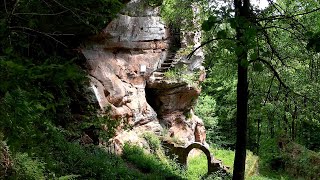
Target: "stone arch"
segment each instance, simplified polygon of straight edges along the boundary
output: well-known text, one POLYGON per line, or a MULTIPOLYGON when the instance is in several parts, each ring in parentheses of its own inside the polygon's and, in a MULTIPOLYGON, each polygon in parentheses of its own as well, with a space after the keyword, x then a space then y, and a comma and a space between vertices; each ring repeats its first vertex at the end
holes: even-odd
POLYGON ((187 167, 187 159, 189 154, 192 149, 196 148, 201 150, 206 155, 207 159, 208 170, 208 174, 210 174, 217 171, 221 171, 225 173, 227 173, 227 169, 228 171, 229 167, 223 165, 221 160, 215 159, 213 155, 212 155, 207 147, 202 144, 198 142, 195 142, 191 144, 186 147, 176 146, 173 144, 166 142, 165 141, 163 145, 170 149, 170 154, 174 154, 178 156, 178 162, 187 167))
MULTIPOLYGON (((206 155, 208 163, 211 162, 211 155, 209 150, 204 146, 201 143, 195 142, 186 147, 184 151, 183 163, 186 167, 187 165, 187 159, 190 152, 190 151, 194 149, 194 148, 199 149, 206 155)), ((209 163, 208 166, 209 168, 209 163)))
POLYGON ((199 149, 206 155, 207 159, 208 174, 215 172, 219 170, 222 170, 226 172, 225 169, 226 168, 222 165, 220 160, 215 159, 211 153, 210 153, 209 149, 200 143, 199 142, 195 142, 184 148, 181 159, 183 166, 184 164, 187 168, 187 159, 190 152, 193 148, 199 149))

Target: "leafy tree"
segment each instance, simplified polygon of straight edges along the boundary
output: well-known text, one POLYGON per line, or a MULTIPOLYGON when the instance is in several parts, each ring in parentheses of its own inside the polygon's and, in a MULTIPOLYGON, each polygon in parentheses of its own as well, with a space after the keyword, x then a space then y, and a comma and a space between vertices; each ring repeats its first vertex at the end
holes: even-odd
MULTIPOLYGON (((237 137, 234 173, 234 179, 243 179, 247 136, 248 112, 255 112, 255 115, 250 113, 249 130, 250 135, 249 140, 249 145, 260 144, 262 124, 261 121, 267 119, 270 132, 274 137, 275 129, 279 130, 278 135, 283 134, 290 136, 293 140, 297 130, 298 113, 300 109, 307 110, 306 105, 304 108, 299 108, 299 101, 308 101, 317 102, 317 98, 313 98, 311 94, 307 92, 303 92, 299 85, 307 83, 297 83, 300 79, 297 77, 301 74, 305 73, 304 69, 307 67, 303 60, 309 59, 313 65, 315 53, 307 50, 313 49, 317 52, 317 34, 315 28, 310 27, 306 21, 310 16, 319 17, 317 14, 319 5, 315 3, 309 4, 303 1, 279 1, 279 5, 269 0, 270 6, 266 9, 261 11, 252 6, 249 0, 234 0, 232 9, 231 3, 224 6, 216 7, 213 11, 211 3, 208 11, 210 15, 207 20, 203 22, 202 29, 206 31, 212 31, 208 34, 209 39, 203 43, 203 46, 213 42, 208 51, 218 52, 217 58, 223 53, 222 63, 226 58, 230 61, 224 65, 233 64, 237 64, 237 112, 236 116, 237 124, 237 137), (270 116, 270 111, 263 111, 267 114, 262 114, 261 104, 264 106, 271 102, 272 104, 271 109, 274 116, 270 116), (257 136, 257 141, 253 140, 255 135, 257 136), (275 123, 279 124, 277 129, 275 123), (262 97, 266 93, 267 97, 262 97), (258 130, 253 129, 257 126, 258 130), (269 89, 265 93, 265 89, 269 89), (279 114, 275 113, 276 110, 279 114)), ((209 62, 209 67, 218 64, 213 61, 222 61, 216 58, 209 62)), ((317 114, 316 111, 308 111, 309 116, 312 114, 317 114)), ((314 70, 312 74, 317 73, 314 70)), ((268 124, 263 122, 264 125, 268 124)))

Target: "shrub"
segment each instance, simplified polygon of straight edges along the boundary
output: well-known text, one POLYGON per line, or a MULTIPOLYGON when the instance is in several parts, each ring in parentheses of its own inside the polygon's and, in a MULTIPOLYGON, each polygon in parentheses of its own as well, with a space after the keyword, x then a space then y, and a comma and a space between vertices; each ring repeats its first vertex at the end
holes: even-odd
POLYGON ((285 166, 284 167, 286 171, 287 172, 291 175, 296 178, 303 177, 306 179, 317 179, 320 175, 320 154, 316 152, 306 149, 304 146, 291 142, 290 143, 286 145, 282 152, 282 157, 283 155, 282 162, 283 160, 285 166))
POLYGON ((150 148, 152 153, 154 153, 158 150, 160 150, 161 146, 161 142, 159 138, 154 134, 150 132, 145 132, 144 134, 143 132, 143 137, 147 142, 150 148))
POLYGON ((184 174, 180 167, 173 161, 168 159, 167 158, 164 154, 165 153, 158 153, 161 155, 149 154, 146 151, 139 147, 135 145, 125 144, 124 149, 123 158, 132 163, 144 173, 151 174, 157 178, 155 179, 182 179, 184 178, 184 174))
POLYGON ((32 158, 26 153, 18 153, 15 155, 14 162, 15 178, 19 179, 36 180, 42 180, 46 179, 44 173, 45 167, 44 163, 38 160, 39 159, 32 158))

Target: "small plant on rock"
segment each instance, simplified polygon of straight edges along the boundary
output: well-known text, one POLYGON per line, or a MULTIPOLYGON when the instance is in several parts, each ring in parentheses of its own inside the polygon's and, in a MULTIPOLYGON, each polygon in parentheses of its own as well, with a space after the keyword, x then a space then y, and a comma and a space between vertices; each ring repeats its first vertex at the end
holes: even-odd
POLYGON ((154 134, 150 132, 145 132, 144 134, 143 132, 143 137, 147 142, 149 146, 152 153, 153 153, 160 149, 161 147, 161 143, 159 138, 154 134))

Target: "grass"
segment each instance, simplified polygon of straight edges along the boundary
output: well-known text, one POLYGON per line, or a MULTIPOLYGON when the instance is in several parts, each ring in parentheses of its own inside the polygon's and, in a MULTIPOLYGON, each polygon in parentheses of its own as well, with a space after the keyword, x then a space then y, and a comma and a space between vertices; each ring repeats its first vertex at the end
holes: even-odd
POLYGON ((148 153, 143 149, 135 145, 126 144, 124 147, 123 159, 132 164, 137 169, 142 173, 144 174, 144 179, 185 179, 185 174, 182 168, 172 160, 168 159, 161 150, 158 150, 153 154, 148 153))
MULTIPOLYGON (((287 180, 291 179, 286 176, 287 175, 280 174, 276 172, 268 171, 265 169, 261 170, 260 168, 259 170, 259 157, 255 155, 251 152, 247 150, 246 169, 246 174, 245 179, 250 180, 287 180), (260 170, 264 173, 261 174, 259 172, 260 170)), ((197 179, 204 178, 206 177, 207 169, 207 161, 206 157, 203 152, 199 156, 191 157, 189 157, 188 162, 188 169, 186 173, 188 173, 186 175, 187 179, 197 179)), ((230 150, 215 148, 211 148, 210 150, 212 154, 213 154, 215 158, 222 160, 223 164, 231 168, 229 171, 231 174, 233 170, 234 152, 235 151, 230 150)), ((215 177, 218 179, 220 178, 215 177)))
POLYGON ((204 153, 202 151, 201 154, 197 156, 193 157, 189 157, 188 160, 188 168, 186 174, 187 172, 187 179, 199 179, 206 174, 208 170, 207 163, 207 159, 204 153))
MULTIPOLYGON (((221 177, 223 174, 215 173, 209 176, 206 175, 208 170, 206 157, 203 152, 197 156, 190 156, 188 159, 188 168, 186 169, 179 165, 173 160, 168 158, 164 152, 159 140, 153 134, 145 133, 143 136, 149 145, 149 149, 151 153, 147 153, 146 150, 134 145, 126 144, 122 158, 108 154, 100 148, 93 146, 83 147, 76 143, 67 142, 57 135, 55 140, 49 147, 41 146, 43 153, 38 152, 38 158, 31 153, 23 153, 11 151, 10 146, 7 146, 5 141, 0 137, 0 179, 96 179, 186 179, 215 179, 228 180, 230 176, 221 177), (7 167, 3 166, 6 162, 11 162, 7 167)), ((251 152, 247 150, 246 171, 246 180, 287 180, 303 178, 290 178, 283 172, 272 171, 265 166, 259 166, 259 157, 255 155, 251 152)), ((308 166, 310 170, 317 165, 309 166, 311 162, 318 162, 319 158, 317 153, 306 150, 302 147, 294 144, 287 148, 287 155, 292 161, 290 167, 300 162, 308 164, 299 168, 301 172, 307 171, 308 166), (292 153, 296 156, 291 157, 292 153), (304 171, 301 171, 302 167, 304 171)), ((223 164, 230 167, 229 173, 233 171, 234 151, 216 148, 209 149, 215 158, 222 160, 223 164)))

